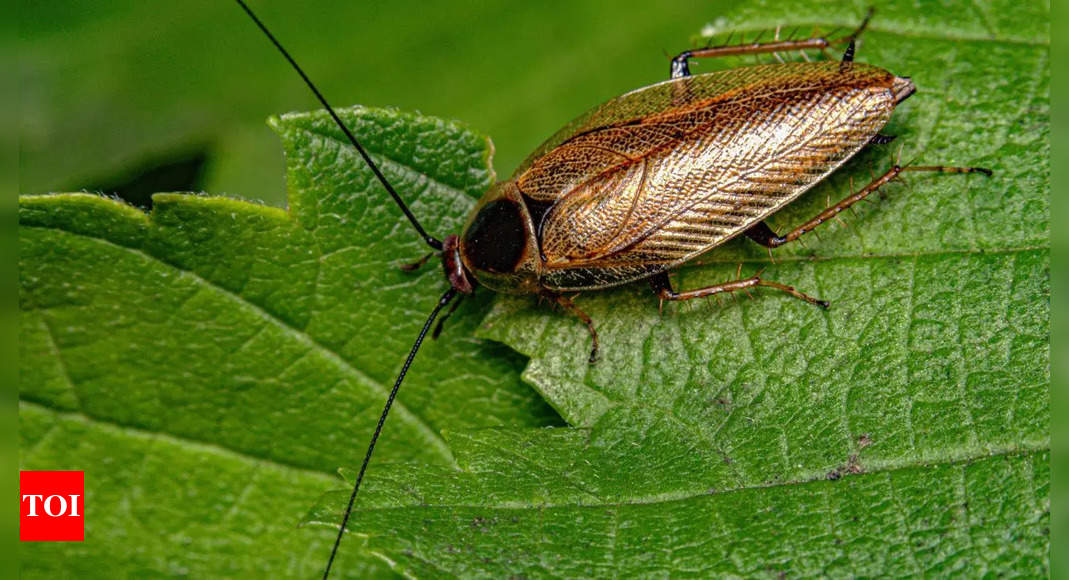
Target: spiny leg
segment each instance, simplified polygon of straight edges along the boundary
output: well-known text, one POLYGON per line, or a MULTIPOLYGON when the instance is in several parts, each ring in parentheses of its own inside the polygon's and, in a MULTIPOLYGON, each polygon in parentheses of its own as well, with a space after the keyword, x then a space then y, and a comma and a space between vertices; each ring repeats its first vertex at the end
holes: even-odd
POLYGON ((824 50, 833 44, 846 43, 850 46, 848 53, 851 61, 853 56, 853 43, 867 27, 873 13, 871 8, 860 25, 855 30, 845 37, 830 39, 822 37, 815 37, 799 40, 775 40, 768 42, 755 42, 732 45, 728 44, 684 51, 671 60, 670 76, 673 79, 690 76, 689 59, 694 58, 713 58, 738 55, 800 51, 811 49, 824 50))
MULTIPOLYGON (((841 60, 842 63, 853 63, 856 49, 856 43, 855 39, 850 39, 847 47, 841 60)), ((841 70, 844 67, 840 67, 841 70)))
POLYGON ((745 236, 760 245, 770 249, 776 247, 785 243, 782 238, 775 233, 764 220, 744 231, 745 236))
POLYGON ((444 315, 440 317, 433 330, 431 336, 432 340, 437 340, 443 330, 445 322, 452 316, 467 295, 463 294, 459 294, 457 298, 453 303, 448 311, 444 315))
POLYGON ((434 252, 430 252, 425 255, 415 262, 409 263, 403 263, 398 266, 401 270, 409 272, 416 271, 426 264, 430 258, 437 254, 434 252))
POLYGON ((698 298, 756 287, 767 287, 779 290, 806 302, 824 308, 828 308, 828 302, 810 296, 790 286, 762 279, 759 273, 749 278, 739 279, 688 291, 678 292, 673 290, 667 272, 663 272, 653 276, 650 280, 651 287, 658 295, 661 301, 680 301, 698 298))
MULTIPOLYGON (((766 241, 778 237, 765 222, 760 222, 744 233, 752 240, 770 249, 774 247, 766 241)), ((897 139, 896 135, 877 134, 870 138, 868 145, 883 145, 891 143, 897 139)), ((853 191, 853 180, 851 177, 851 191, 853 191)), ((771 250, 768 254, 772 260, 771 250)), ((831 205, 829 200, 829 207, 831 205)))
POLYGON ((599 350, 599 343, 598 336, 591 317, 578 307, 574 303, 570 298, 563 295, 547 291, 545 291, 541 294, 552 300, 566 311, 578 318, 586 325, 592 339, 592 349, 589 358, 589 363, 596 362, 599 350))
POLYGON ((895 165, 884 174, 875 179, 858 192, 853 193, 837 203, 827 208, 816 216, 782 237, 775 234, 765 222, 760 222, 745 231, 745 235, 756 243, 769 248, 775 248, 792 241, 796 240, 826 221, 835 217, 840 213, 868 196, 904 172, 972 173, 981 173, 988 176, 992 176, 992 171, 986 168, 972 167, 926 166, 903 166, 895 165))

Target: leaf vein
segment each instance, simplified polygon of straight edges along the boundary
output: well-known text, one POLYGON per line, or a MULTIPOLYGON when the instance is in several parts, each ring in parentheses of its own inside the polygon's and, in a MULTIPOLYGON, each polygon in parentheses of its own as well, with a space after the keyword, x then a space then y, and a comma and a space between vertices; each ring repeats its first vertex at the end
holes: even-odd
MULTIPOLYGON (((337 483, 336 477, 332 474, 274 458, 261 456, 215 443, 158 431, 153 431, 98 417, 79 411, 70 411, 56 408, 46 403, 23 398, 20 394, 19 406, 35 408, 52 414, 62 419, 74 420, 115 429, 126 435, 151 441, 155 439, 168 442, 183 448, 224 454, 251 464, 269 465, 296 473, 300 473, 322 478, 325 482, 337 483)), ((144 455, 147 459, 151 454, 144 455)))
MULTIPOLYGON (((338 353, 319 342, 304 332, 256 304, 205 278, 192 271, 187 270, 151 254, 142 249, 125 246, 106 239, 49 226, 25 226, 21 226, 59 232, 93 241, 97 243, 122 250, 171 268, 184 275, 188 276, 201 287, 210 288, 237 304, 242 305, 266 323, 274 325, 302 345, 324 357, 345 374, 378 391, 384 400, 388 391, 386 387, 354 367, 338 353)), ((393 406, 394 412, 400 418, 419 429, 435 451, 448 462, 454 462, 452 454, 440 433, 398 401, 393 406)))
MULTIPOLYGON (((657 505, 681 502, 714 495, 728 495, 752 490, 805 485, 837 484, 828 481, 825 473, 815 473, 810 477, 789 480, 771 481, 710 492, 708 487, 632 498, 627 501, 605 502, 597 504, 569 502, 551 503, 534 503, 522 501, 478 504, 455 503, 421 504, 418 508, 423 509, 439 507, 481 509, 533 509, 537 510, 566 508, 589 509, 602 509, 606 506, 657 505)), ((959 455, 953 458, 942 457, 943 461, 912 461, 889 462, 880 467, 857 474, 846 474, 837 481, 880 474, 890 477, 894 472, 918 468, 938 466, 965 466, 979 460, 1014 456, 1037 456, 1050 450, 1049 440, 1044 441, 989 449, 976 453, 959 455)), ((385 512, 411 509, 416 506, 361 507, 360 512, 385 512)), ((909 513, 909 509, 903 508, 895 511, 901 514, 909 513)))

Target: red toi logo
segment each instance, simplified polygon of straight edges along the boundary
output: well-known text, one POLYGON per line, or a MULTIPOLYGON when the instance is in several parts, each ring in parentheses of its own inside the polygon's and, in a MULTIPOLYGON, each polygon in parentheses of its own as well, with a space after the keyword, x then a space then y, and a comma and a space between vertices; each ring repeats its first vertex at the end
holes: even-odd
POLYGON ((84 541, 84 471, 20 471, 20 541, 84 541))

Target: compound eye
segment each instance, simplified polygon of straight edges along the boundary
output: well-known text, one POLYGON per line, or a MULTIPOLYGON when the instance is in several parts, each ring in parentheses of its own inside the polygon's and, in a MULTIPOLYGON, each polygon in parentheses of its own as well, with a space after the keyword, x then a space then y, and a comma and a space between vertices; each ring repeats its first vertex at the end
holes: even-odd
POLYGON ((467 262, 476 269, 499 273, 514 273, 523 258, 527 242, 527 229, 522 210, 516 202, 506 199, 499 199, 486 204, 476 215, 463 235, 463 249, 467 262))

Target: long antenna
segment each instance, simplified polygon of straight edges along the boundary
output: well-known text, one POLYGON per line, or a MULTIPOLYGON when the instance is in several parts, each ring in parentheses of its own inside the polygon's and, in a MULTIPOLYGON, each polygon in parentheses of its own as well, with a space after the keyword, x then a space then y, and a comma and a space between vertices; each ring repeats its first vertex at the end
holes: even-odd
POLYGON ((380 418, 371 438, 366 454, 358 474, 342 519, 341 524, 323 575, 323 579, 327 580, 347 524, 350 518, 357 494, 368 466, 385 421, 397 394, 400 386, 408 371, 411 364, 434 321, 440 312, 456 295, 457 291, 451 287, 442 295, 423 326, 404 363, 399 375, 390 392, 380 418))
POLYGON ((235 0, 263 32, 304 81, 343 132, 413 226, 426 243, 435 250, 442 250, 443 246, 442 242, 427 233, 405 203, 370 157, 366 151, 305 73, 292 57, 243 0, 235 0))

